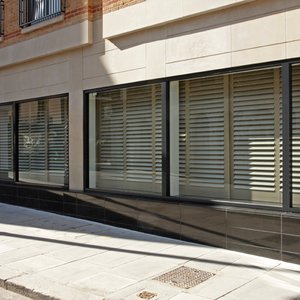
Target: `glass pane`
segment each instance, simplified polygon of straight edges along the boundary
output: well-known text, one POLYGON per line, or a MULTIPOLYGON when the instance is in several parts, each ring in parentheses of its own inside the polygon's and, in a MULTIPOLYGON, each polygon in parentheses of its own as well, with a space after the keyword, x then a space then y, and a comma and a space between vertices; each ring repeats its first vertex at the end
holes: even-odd
POLYGON ((296 65, 292 67, 292 199, 292 203, 294 207, 300 207, 300 66, 296 65))
POLYGON ((149 85, 139 87, 110 91, 111 92, 95 93, 89 95, 89 187, 109 190, 132 191, 136 192, 161 193, 161 85, 149 85))
POLYGON ((282 154, 281 145, 281 82, 279 69, 270 69, 248 72, 187 80, 171 83, 171 195, 219 199, 229 199, 239 201, 256 202, 277 204, 281 203, 281 158, 282 154))
POLYGON ((13 155, 12 142, 13 135, 12 130, 13 130, 12 125, 12 106, 0 106, 0 179, 5 179, 13 180, 13 166, 12 159, 13 155))
POLYGON ((40 101, 35 101, 19 104, 19 111, 18 136, 19 163, 19 180, 24 182, 45 184, 66 185, 68 180, 68 107, 66 98, 55 98, 50 100, 40 101))

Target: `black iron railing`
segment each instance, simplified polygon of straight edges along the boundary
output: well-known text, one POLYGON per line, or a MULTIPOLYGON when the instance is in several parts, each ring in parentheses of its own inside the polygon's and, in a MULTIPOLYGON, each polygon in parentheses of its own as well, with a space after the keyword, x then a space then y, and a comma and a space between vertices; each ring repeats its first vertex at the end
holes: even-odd
POLYGON ((62 14, 65 10, 65 0, 19 0, 19 23, 22 28, 30 26, 50 19, 58 16, 62 14))
POLYGON ((4 0, 0 0, 0 37, 4 35, 4 0))

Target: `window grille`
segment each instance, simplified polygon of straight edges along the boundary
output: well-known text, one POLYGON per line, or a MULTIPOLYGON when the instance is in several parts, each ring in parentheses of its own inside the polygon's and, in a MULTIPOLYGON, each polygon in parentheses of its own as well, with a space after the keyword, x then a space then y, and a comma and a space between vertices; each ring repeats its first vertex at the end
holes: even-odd
POLYGON ((62 14, 65 10, 65 0, 19 0, 19 19, 20 27, 24 28, 50 19, 58 16, 62 14))

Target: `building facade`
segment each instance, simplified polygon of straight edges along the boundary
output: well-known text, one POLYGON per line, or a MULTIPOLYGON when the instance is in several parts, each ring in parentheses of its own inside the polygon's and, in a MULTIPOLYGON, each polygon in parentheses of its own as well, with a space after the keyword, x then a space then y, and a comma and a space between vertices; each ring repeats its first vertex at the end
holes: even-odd
POLYGON ((177 0, 0 0, 0 201, 64 214, 133 229, 294 262, 300 262, 300 31, 300 2, 292 0, 221 0, 215 1, 177 0))

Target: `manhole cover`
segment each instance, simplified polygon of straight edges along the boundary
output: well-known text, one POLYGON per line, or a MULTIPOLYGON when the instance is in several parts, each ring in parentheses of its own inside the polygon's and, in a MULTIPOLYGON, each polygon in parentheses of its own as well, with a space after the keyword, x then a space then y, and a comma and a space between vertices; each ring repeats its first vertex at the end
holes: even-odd
POLYGON ((196 269, 183 266, 178 268, 159 276, 153 279, 155 280, 172 285, 177 287, 182 288, 188 289, 197 285, 202 282, 204 282, 216 274, 196 269))
POLYGON ((146 299, 146 300, 154 298, 156 296, 158 296, 154 293, 153 293, 146 291, 144 291, 140 293, 139 292, 138 297, 140 297, 142 299, 146 299))

